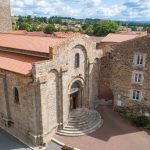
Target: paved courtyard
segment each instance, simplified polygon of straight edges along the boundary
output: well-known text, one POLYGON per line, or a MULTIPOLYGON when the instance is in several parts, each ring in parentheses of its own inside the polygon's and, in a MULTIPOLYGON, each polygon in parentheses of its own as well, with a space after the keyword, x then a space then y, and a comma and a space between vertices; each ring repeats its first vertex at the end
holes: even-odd
POLYGON ((85 136, 75 137, 67 137, 55 135, 55 138, 60 141, 71 146, 73 146, 81 149, 82 150, 150 150, 150 133, 140 130, 126 122, 123 118, 120 117, 118 113, 112 111, 112 109, 108 106, 99 106, 98 110, 104 120, 104 125, 95 132, 91 134, 85 136))
POLYGON ((19 141, 15 138, 9 134, 5 132, 5 131, 0 128, 0 150, 30 150, 30 148, 29 148, 21 142, 19 141))
MULTIPOLYGON (((31 150, 30 148, 21 142, 17 139, 12 136, 0 128, 0 150, 31 150)), ((51 142, 48 144, 48 146, 46 150, 60 150, 61 148, 61 146, 56 144, 57 143, 51 142)))

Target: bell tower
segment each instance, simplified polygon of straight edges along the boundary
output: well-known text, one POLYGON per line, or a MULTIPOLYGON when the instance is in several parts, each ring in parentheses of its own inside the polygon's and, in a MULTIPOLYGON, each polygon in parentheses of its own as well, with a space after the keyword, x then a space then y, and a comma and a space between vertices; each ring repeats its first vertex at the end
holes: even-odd
POLYGON ((10 5, 10 0, 0 0, 0 32, 11 32, 12 30, 11 14, 10 5))

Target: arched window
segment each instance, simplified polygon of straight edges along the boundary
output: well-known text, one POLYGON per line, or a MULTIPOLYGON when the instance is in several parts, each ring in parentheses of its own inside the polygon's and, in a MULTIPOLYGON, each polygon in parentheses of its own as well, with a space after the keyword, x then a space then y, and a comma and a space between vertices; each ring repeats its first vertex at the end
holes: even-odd
POLYGON ((17 88, 15 86, 14 89, 14 100, 16 104, 19 104, 19 93, 17 88))
POLYGON ((78 52, 75 56, 75 68, 79 68, 80 64, 80 56, 78 52))

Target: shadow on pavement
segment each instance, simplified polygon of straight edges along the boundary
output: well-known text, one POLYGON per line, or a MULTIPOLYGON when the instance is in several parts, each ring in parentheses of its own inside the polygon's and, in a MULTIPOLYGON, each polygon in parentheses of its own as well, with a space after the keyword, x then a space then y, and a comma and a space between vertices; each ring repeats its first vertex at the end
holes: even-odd
POLYGON ((0 127, 0 150, 30 150, 30 148, 15 138, 6 132, 2 129, 0 127))
POLYGON ((111 137, 121 135, 132 133, 139 132, 141 131, 137 128, 133 126, 122 118, 118 113, 113 111, 111 107, 112 106, 105 106, 101 105, 96 109, 100 112, 101 116, 104 121, 104 123, 102 127, 97 130, 97 131, 93 133, 88 135, 89 136, 91 136, 95 138, 100 139, 104 141, 108 141, 111 137))

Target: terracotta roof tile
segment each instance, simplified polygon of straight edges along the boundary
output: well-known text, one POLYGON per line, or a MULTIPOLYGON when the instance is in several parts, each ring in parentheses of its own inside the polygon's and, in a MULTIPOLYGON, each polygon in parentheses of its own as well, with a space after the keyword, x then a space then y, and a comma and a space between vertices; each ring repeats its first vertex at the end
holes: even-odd
POLYGON ((45 34, 36 35, 33 33, 34 34, 23 32, 25 33, 20 34, 14 33, 0 33, 0 46, 3 47, 13 48, 31 51, 46 53, 49 53, 49 47, 51 47, 55 45, 59 44, 68 38, 69 38, 75 34, 76 33, 55 33, 54 36, 45 35, 45 34))
POLYGON ((33 57, 25 55, 12 53, 6 52, 1 52, 0 50, 0 68, 6 70, 21 74, 26 75, 31 75, 32 65, 32 63, 44 60, 44 58, 33 57))
POLYGON ((100 41, 103 42, 111 42, 109 43, 113 42, 111 43, 117 43, 129 40, 134 39, 138 37, 138 35, 134 34, 136 35, 130 34, 111 34, 113 33, 109 34, 104 38, 100 41))

